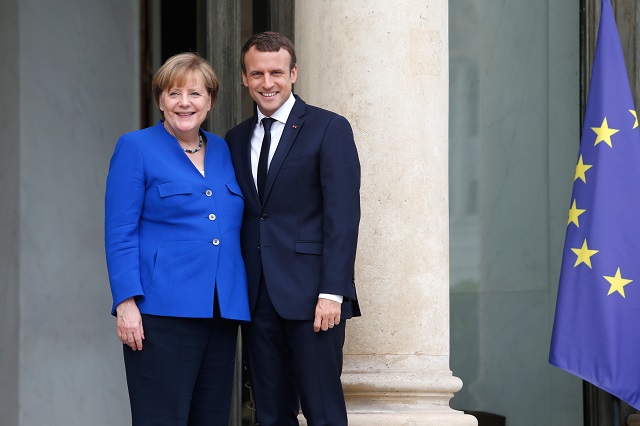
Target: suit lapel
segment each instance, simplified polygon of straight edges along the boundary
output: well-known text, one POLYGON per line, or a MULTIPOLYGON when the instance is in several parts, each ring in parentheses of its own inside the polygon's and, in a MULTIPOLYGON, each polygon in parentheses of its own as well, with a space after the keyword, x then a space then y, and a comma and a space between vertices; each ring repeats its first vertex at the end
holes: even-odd
MULTIPOLYGON (((180 167, 182 173, 188 176, 198 173, 197 174, 201 176, 200 172, 184 152, 175 136, 171 134, 166 130, 160 121, 155 128, 157 132, 157 137, 159 141, 161 141, 169 153, 168 157, 177 162, 176 166, 180 167)), ((214 157, 213 155, 207 156, 205 151, 205 170, 207 169, 206 164, 210 163, 208 157, 214 157)))
POLYGON ((296 96, 296 101, 293 108, 290 113, 277 148, 269 166, 265 188, 265 203, 268 198, 271 189, 274 183, 278 173, 304 122, 303 118, 306 104, 301 99, 296 96))

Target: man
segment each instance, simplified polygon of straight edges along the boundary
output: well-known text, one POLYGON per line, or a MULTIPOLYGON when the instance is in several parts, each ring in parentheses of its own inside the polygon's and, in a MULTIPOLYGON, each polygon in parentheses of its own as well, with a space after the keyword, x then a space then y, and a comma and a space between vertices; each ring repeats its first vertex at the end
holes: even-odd
POLYGON ((347 425, 347 416, 340 378, 346 319, 360 315, 353 278, 360 213, 359 195, 360 166, 351 128, 347 120, 337 114, 308 105, 291 92, 298 73, 294 46, 285 36, 271 31, 252 36, 243 47, 241 57, 243 82, 257 106, 257 114, 227 132, 226 139, 229 144, 237 178, 246 200, 241 240, 247 271, 252 322, 243 327, 254 391, 258 420, 260 426, 279 426, 298 425, 297 416, 300 407, 310 426, 347 425))

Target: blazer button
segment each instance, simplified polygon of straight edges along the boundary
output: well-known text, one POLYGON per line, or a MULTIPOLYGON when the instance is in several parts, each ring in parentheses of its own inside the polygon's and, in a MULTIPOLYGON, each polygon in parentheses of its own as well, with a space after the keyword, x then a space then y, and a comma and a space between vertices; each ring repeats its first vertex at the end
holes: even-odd
POLYGON ((261 247, 259 244, 257 248, 260 252, 261 249, 261 247))
POLYGON ((261 214, 260 218, 263 222, 264 221, 268 218, 268 215, 264 213, 262 214, 261 214))
POLYGON ((214 214, 209 214, 209 217, 208 215, 209 220, 213 221, 216 220, 216 215, 214 214))
POLYGON ((205 193, 207 197, 211 197, 212 195, 212 191, 209 189, 208 188, 205 192, 205 193))
POLYGON ((219 239, 218 238, 214 238, 216 239, 213 239, 212 243, 214 246, 218 246, 220 243, 219 239))

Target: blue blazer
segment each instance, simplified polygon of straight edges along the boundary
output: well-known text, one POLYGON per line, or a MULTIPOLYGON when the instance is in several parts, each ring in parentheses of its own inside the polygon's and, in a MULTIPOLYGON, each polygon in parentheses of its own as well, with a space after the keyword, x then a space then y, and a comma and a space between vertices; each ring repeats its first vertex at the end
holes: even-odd
POLYGON ((308 105, 296 96, 295 104, 289 116, 268 171, 263 205, 260 203, 251 171, 250 142, 258 116, 252 117, 230 130, 225 137, 230 147, 238 182, 245 196, 245 208, 242 235, 243 254, 247 268, 251 309, 255 307, 262 272, 272 304, 281 317, 291 320, 313 320, 319 293, 343 295, 342 318, 347 319, 360 314, 354 282, 354 271, 360 214, 360 165, 351 127, 345 118, 332 112, 308 105))
POLYGON ((112 157, 106 185, 105 208, 105 243, 107 264, 113 299, 112 315, 120 302, 134 296, 141 313, 166 316, 204 318, 213 317, 214 292, 217 296, 222 317, 237 320, 249 320, 247 285, 246 274, 240 250, 240 233, 244 204, 242 193, 237 183, 226 143, 219 137, 207 132, 201 132, 206 137, 205 178, 196 168, 182 150, 177 140, 159 123, 152 127, 125 134, 119 139, 112 157))

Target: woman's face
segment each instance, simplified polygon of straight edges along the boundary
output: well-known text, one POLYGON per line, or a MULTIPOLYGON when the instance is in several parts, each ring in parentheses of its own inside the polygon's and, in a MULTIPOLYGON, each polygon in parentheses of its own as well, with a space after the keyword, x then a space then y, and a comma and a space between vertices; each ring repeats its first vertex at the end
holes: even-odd
POLYGON ((208 113, 211 109, 211 99, 200 75, 193 73, 182 87, 174 86, 170 87, 161 94, 159 101, 160 110, 164 112, 166 129, 175 136, 183 140, 187 140, 197 138, 199 128, 204 121, 208 113))

